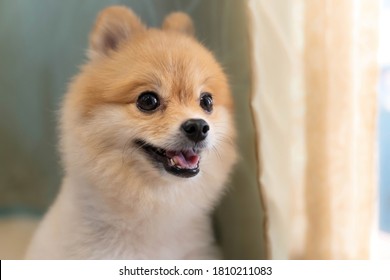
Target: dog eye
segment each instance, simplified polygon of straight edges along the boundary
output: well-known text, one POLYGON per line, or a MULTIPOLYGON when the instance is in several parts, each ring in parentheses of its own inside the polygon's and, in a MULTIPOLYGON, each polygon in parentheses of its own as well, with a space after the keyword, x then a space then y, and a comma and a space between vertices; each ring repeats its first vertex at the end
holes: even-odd
POLYGON ((213 101, 212 97, 210 93, 203 93, 200 99, 200 106, 207 112, 211 112, 213 108, 213 101))
POLYGON ((156 110, 160 105, 160 102, 158 96, 155 92, 148 91, 143 93, 138 97, 137 102, 137 106, 141 111, 145 111, 148 112, 156 110))

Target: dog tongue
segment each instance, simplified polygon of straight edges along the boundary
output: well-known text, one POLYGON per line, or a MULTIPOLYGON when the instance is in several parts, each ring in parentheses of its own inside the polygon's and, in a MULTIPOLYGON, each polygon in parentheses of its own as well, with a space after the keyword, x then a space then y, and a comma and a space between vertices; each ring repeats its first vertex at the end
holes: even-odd
POLYGON ((183 169, 193 169, 197 167, 199 160, 199 155, 197 154, 192 150, 186 150, 182 151, 166 151, 166 155, 170 158, 172 159, 175 164, 176 165, 183 169))

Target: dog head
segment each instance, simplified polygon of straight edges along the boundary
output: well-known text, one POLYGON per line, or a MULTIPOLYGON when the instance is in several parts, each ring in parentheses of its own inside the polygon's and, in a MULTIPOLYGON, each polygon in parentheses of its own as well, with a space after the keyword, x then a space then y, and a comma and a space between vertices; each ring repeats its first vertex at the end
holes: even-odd
POLYGON ((129 177, 151 182, 164 177, 169 181, 200 177, 202 173, 208 173, 210 177, 219 177, 212 173, 219 172, 228 174, 235 159, 235 132, 232 118, 233 104, 226 76, 212 54, 193 37, 194 31, 191 19, 185 13, 174 13, 167 16, 161 29, 147 29, 132 11, 124 7, 114 6, 106 9, 101 12, 90 35, 89 60, 72 83, 65 101, 62 119, 62 150, 66 168, 76 170, 83 169, 87 166, 91 176, 116 178, 129 177))

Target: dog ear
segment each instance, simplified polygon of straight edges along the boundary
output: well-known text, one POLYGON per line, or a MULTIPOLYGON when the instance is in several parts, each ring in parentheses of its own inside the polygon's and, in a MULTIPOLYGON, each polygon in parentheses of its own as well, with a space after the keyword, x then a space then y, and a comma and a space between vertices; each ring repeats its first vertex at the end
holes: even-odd
POLYGON ((193 23, 191 19, 186 13, 180 12, 174 12, 165 17, 162 27, 163 30, 170 30, 175 31, 192 36, 194 35, 194 27, 193 23))
POLYGON ((146 27, 142 24, 141 20, 137 17, 133 11, 123 6, 113 6, 106 8, 98 15, 94 26, 90 34, 89 45, 89 57, 92 58, 102 55, 109 55, 109 53, 116 50, 120 44, 131 39, 135 34, 146 30, 146 27))

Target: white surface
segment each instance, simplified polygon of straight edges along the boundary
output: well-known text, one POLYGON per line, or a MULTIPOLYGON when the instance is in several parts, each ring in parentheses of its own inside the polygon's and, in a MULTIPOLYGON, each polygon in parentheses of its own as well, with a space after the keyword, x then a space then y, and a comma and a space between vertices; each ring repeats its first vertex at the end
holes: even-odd
POLYGON ((390 234, 383 232, 379 231, 374 234, 372 246, 371 259, 375 259, 390 260, 390 234))
POLYGON ((23 259, 26 248, 30 240, 32 234, 38 222, 36 219, 24 217, 14 217, 12 218, 4 218, 0 219, 0 259, 23 259))

